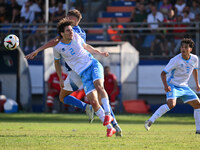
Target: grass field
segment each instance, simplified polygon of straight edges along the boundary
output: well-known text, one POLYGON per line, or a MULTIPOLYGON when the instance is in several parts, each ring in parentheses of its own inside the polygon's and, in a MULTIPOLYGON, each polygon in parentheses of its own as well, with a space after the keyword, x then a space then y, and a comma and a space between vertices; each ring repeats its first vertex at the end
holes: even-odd
POLYGON ((176 149, 181 150, 195 150, 199 149, 200 141, 200 135, 195 135, 195 123, 192 115, 168 115, 161 118, 152 126, 151 130, 147 132, 144 127, 144 121, 149 118, 150 115, 118 115, 116 116, 120 125, 123 130, 123 138, 112 136, 114 137, 109 138, 106 137, 106 128, 102 125, 97 117, 95 117, 95 121, 90 125, 87 121, 87 116, 83 114, 0 114, 0 150, 18 150, 22 149, 37 150, 64 150, 68 149, 72 150, 77 149, 81 150, 84 149, 112 149, 117 150, 121 149, 140 150, 146 150, 150 149, 157 150, 172 150, 176 149))

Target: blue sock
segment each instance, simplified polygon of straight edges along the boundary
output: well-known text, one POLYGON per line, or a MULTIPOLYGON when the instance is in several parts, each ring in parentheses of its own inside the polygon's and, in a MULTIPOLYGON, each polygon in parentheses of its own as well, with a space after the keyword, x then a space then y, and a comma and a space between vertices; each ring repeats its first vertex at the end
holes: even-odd
MULTIPOLYGON (((116 120, 115 116, 110 105, 109 104, 110 108, 111 115, 114 119, 111 123, 114 128, 117 124, 118 124, 116 120)), ((104 110, 103 106, 102 107, 104 110)))
POLYGON ((69 95, 70 96, 66 96, 64 99, 64 104, 66 104, 70 105, 75 106, 83 110, 85 110, 87 105, 87 104, 78 99, 74 97, 69 95))

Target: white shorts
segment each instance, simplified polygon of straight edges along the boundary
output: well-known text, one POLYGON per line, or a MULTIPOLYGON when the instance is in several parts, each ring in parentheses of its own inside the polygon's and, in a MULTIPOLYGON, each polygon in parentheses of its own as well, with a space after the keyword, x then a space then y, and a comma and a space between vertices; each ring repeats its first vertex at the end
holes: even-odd
POLYGON ((82 82, 80 76, 72 70, 73 71, 69 71, 68 75, 65 81, 64 82, 64 88, 62 89, 69 91, 76 91, 81 88, 82 88, 82 82))

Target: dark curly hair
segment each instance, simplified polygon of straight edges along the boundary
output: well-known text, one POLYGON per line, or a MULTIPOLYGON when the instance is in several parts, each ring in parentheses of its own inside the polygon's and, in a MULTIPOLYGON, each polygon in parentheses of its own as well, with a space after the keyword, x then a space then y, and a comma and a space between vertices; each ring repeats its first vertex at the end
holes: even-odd
POLYGON ((185 38, 181 41, 181 45, 184 44, 188 44, 190 48, 193 48, 195 43, 194 42, 191 38, 185 38))
POLYGON ((64 32, 64 28, 67 26, 71 25, 72 26, 73 25, 73 21, 70 20, 66 18, 64 18, 60 20, 57 26, 57 31, 60 37, 62 37, 61 32, 64 32))

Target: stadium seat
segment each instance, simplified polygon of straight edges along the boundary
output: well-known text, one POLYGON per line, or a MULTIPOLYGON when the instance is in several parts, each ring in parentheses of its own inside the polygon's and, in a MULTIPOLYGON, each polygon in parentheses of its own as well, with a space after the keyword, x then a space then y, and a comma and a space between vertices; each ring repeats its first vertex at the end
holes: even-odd
POLYGON ((107 8, 107 12, 131 12, 136 8, 133 6, 108 6, 107 8))
POLYGON ((113 1, 112 3, 111 1, 111 6, 135 6, 136 4, 136 2, 134 1, 113 1))
POLYGON ((104 41, 104 36, 101 34, 88 34, 87 37, 87 41, 104 41))
POLYGON ((102 12, 101 15, 101 17, 131 17, 131 12, 102 12))
MULTIPOLYGON (((102 17, 98 18, 97 22, 100 23, 110 23, 111 22, 111 18, 107 17, 102 17)), ((117 17, 118 22, 122 23, 126 23, 130 22, 130 17, 117 17)))
POLYGON ((103 29, 100 29, 96 30, 90 29, 90 31, 89 29, 87 33, 90 34, 103 34, 103 29))
POLYGON ((149 106, 145 100, 125 100, 124 102, 123 100, 123 105, 126 112, 131 113, 147 114, 151 113, 150 112, 150 104, 149 106))

